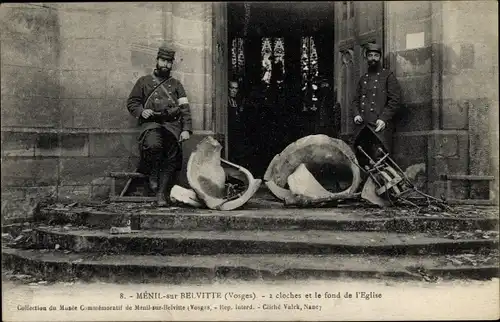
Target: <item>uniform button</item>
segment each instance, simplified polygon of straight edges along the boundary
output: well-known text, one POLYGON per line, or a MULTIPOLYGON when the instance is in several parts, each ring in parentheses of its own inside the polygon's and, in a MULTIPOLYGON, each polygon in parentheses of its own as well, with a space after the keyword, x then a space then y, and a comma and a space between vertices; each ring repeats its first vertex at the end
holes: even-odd
POLYGON ((366 95, 362 95, 363 99, 366 95))
POLYGON ((364 112, 363 108, 361 111, 362 112, 364 112))
POLYGON ((362 102, 362 106, 363 105, 366 103, 362 102))
POLYGON ((371 107, 370 111, 374 111, 373 107, 372 109, 371 107))
POLYGON ((380 73, 377 73, 377 75, 380 75, 380 73))
POLYGON ((372 104, 375 104, 373 101, 372 104))
POLYGON ((158 93, 156 92, 154 92, 154 95, 158 95, 158 93))
POLYGON ((365 84, 368 82, 364 81, 364 85, 365 84))
POLYGON ((372 95, 375 96, 375 93, 372 95))
POLYGON ((376 86, 373 87, 376 88, 376 86))
POLYGON ((378 82, 378 80, 375 80, 375 82, 378 82))

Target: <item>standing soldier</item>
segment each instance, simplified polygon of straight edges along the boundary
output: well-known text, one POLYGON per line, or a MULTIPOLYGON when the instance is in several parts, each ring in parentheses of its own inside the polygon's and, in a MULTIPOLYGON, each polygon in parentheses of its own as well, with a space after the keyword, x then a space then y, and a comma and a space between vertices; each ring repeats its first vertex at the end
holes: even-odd
POLYGON ((392 148, 392 137, 394 129, 393 118, 396 112, 400 107, 400 100, 401 90, 398 81, 393 73, 387 69, 381 67, 381 46, 369 43, 366 48, 365 54, 368 64, 368 73, 362 76, 358 84, 357 89, 353 103, 354 115, 354 122, 356 126, 354 133, 354 147, 359 161, 362 166, 366 165, 368 160, 362 155, 358 153, 357 146, 361 146, 366 153, 373 159, 379 159, 378 147, 382 148, 386 153, 390 153, 392 148))
POLYGON ((247 142, 246 129, 247 122, 244 109, 244 101, 239 91, 239 83, 235 80, 231 80, 229 83, 228 108, 228 122, 229 144, 229 152, 231 161, 244 167, 246 167, 246 152, 248 148, 247 142))
POLYGON ((181 142, 189 139, 192 132, 192 123, 189 103, 182 83, 171 76, 172 65, 175 58, 175 52, 166 46, 160 46, 156 61, 156 68, 152 74, 143 76, 137 81, 130 94, 127 103, 127 108, 132 115, 137 118, 141 131, 139 138, 140 161, 138 172, 148 175, 150 188, 157 193, 158 206, 166 206, 168 203, 166 198, 174 184, 182 165, 182 157, 181 142))

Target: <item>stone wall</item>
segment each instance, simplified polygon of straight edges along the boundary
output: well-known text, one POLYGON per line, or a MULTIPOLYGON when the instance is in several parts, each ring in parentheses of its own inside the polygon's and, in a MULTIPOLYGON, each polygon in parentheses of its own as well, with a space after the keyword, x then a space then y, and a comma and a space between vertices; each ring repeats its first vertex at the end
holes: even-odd
POLYGON ((61 91, 59 81, 59 60, 61 55, 60 40, 60 31, 57 10, 49 6, 25 4, 3 4, 0 8, 1 18, 1 74, 2 176, 1 180, 2 190, 2 217, 25 217, 30 215, 34 204, 31 200, 38 196, 46 197, 56 196, 59 178, 59 160, 55 155, 58 144, 59 135, 56 129, 60 126, 59 96, 61 91))
POLYGON ((14 205, 36 198, 51 196, 60 200, 79 200, 91 198, 96 191, 103 191, 97 185, 106 183, 103 177, 106 171, 133 171, 137 163, 136 122, 126 110, 126 99, 136 80, 153 69, 158 46, 165 40, 177 50, 174 75, 184 83, 191 104, 195 136, 184 146, 185 158, 203 135, 211 134, 213 129, 211 98, 212 84, 211 3, 60 3, 55 4, 3 4, 1 8, 2 20, 1 46, 2 60, 2 218, 25 216, 23 208, 14 205))
MULTIPOLYGON (((445 183, 438 178, 443 174, 486 174, 493 175, 499 172, 492 167, 498 157, 492 144, 498 145, 498 132, 498 121, 498 101, 497 28, 490 27, 497 25, 497 11, 491 2, 422 1, 418 2, 386 2, 386 48, 390 53, 390 64, 402 84, 404 109, 399 116, 395 147, 395 159, 404 167, 410 164, 424 162, 427 166, 428 191, 437 197, 445 193, 445 183)), ((475 188, 469 186, 467 182, 458 182, 453 192, 454 198, 465 198, 476 197, 487 198, 487 184, 481 183, 475 188)))

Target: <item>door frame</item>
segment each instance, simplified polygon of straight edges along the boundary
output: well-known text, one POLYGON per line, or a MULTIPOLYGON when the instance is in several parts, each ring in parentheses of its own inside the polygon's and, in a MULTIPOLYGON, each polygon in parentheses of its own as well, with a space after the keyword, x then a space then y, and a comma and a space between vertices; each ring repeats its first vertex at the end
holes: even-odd
POLYGON ((224 158, 228 159, 228 114, 227 110, 228 106, 228 68, 229 64, 228 55, 229 50, 228 29, 227 6, 227 2, 213 2, 212 5, 212 121, 213 119, 212 129, 218 139, 223 141, 224 158))
MULTIPOLYGON (((226 2, 213 2, 212 5, 212 113, 213 119, 212 129, 216 137, 223 140, 224 154, 224 158, 228 158, 228 100, 229 62, 230 64, 229 56, 230 46, 228 32, 228 6, 226 2)), ((332 75, 331 84, 336 91, 337 66, 334 59, 332 62, 332 75)), ((336 11, 335 4, 332 2, 333 10, 333 15, 330 19, 335 26, 336 23, 336 11)), ((333 38, 334 51, 332 55, 336 56, 335 54, 338 50, 334 31, 333 38)))

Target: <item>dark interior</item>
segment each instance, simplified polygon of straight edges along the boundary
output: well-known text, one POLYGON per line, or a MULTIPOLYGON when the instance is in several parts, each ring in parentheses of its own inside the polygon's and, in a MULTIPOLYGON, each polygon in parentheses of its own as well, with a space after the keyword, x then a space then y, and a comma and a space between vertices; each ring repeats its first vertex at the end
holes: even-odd
MULTIPOLYGON (((246 120, 253 123, 251 134, 267 133, 246 146, 245 166, 257 177, 261 177, 273 156, 281 151, 289 144, 304 136, 318 133, 318 125, 319 112, 303 112, 302 107, 301 89, 302 85, 301 66, 301 37, 313 37, 317 50, 319 71, 322 77, 326 78, 333 89, 334 61, 334 2, 278 2, 250 3, 250 13, 245 34, 245 9, 243 1, 228 3, 228 37, 230 45, 235 37, 240 37, 244 39, 245 72, 240 85, 240 94, 244 97, 250 97, 260 87, 262 75, 261 47, 262 37, 284 37, 285 49, 285 58, 284 63, 285 73, 284 82, 286 90, 283 99, 269 110, 270 118, 274 115, 275 119, 271 126, 266 122, 267 116, 259 115, 260 119, 246 120)), ((229 142, 234 135, 229 131, 229 142)), ((231 70, 231 55, 228 62, 231 70)), ((229 151, 230 159, 232 152, 230 147, 229 151)), ((228 77, 232 77, 230 69, 228 77)), ((230 56, 232 50, 228 50, 230 56)))

